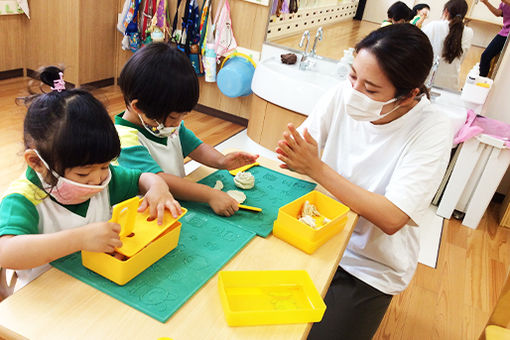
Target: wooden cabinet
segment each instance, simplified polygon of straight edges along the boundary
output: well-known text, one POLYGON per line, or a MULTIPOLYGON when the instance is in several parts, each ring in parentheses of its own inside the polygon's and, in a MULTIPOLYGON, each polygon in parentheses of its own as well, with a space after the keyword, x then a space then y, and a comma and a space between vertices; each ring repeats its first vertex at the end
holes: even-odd
POLYGON ((112 0, 75 0, 71 1, 51 0, 31 1, 30 6, 31 19, 26 22, 25 33, 26 50, 25 59, 25 67, 30 70, 36 70, 41 66, 62 64, 66 67, 65 77, 66 81, 79 85, 111 79, 113 84, 114 70, 114 61, 115 31, 117 2, 112 0))
POLYGON ((273 104, 253 94, 252 97, 251 110, 247 133, 250 138, 261 145, 271 150, 275 149, 278 141, 282 138, 282 134, 287 128, 287 123, 292 123, 296 126, 299 126, 306 118, 306 116, 273 104))

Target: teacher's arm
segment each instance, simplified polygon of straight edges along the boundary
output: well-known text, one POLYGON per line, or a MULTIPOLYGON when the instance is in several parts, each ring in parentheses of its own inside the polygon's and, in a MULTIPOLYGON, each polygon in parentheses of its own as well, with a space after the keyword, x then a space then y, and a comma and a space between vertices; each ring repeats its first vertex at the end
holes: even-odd
POLYGON ((320 184, 334 196, 353 211, 367 219, 378 227, 385 233, 391 235, 395 233, 403 227, 409 222, 409 216, 384 196, 371 192, 360 187, 351 182, 339 174, 325 163, 319 158, 318 147, 315 141, 305 128, 303 138, 291 123, 289 125, 289 131, 284 133, 284 140, 279 141, 277 151, 278 155, 278 159, 284 162, 282 168, 288 168, 299 173, 307 175, 320 184))

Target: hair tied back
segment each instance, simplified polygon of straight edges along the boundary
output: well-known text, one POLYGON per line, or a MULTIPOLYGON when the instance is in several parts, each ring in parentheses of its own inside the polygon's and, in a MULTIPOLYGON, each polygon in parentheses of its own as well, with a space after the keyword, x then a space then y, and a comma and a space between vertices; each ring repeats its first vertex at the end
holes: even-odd
POLYGON ((65 84, 65 82, 63 78, 63 72, 59 72, 59 79, 57 79, 53 81, 54 85, 55 86, 51 87, 51 90, 55 91, 60 92, 66 89, 65 84))

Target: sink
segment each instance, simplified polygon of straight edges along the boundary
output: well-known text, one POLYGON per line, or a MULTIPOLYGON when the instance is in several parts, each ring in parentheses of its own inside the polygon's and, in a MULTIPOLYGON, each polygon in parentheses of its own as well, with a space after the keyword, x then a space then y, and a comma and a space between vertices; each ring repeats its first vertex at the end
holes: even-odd
POLYGON ((317 102, 322 95, 340 82, 340 79, 332 76, 336 70, 336 63, 331 61, 320 58, 312 58, 313 66, 310 70, 299 70, 299 61, 295 64, 291 65, 283 64, 280 59, 280 55, 274 55, 263 60, 257 66, 253 78, 251 86, 254 93, 267 101, 282 107, 308 116, 312 111, 317 102))

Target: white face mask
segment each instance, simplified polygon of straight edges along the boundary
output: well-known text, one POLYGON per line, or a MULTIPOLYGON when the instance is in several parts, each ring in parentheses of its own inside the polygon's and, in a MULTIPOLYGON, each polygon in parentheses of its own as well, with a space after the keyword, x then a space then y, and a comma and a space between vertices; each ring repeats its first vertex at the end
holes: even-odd
POLYGON ((43 188, 60 203, 66 205, 71 205, 83 203, 96 194, 104 190, 111 180, 111 173, 109 169, 108 177, 99 185, 88 185, 76 182, 59 175, 54 171, 50 169, 48 165, 40 155, 37 150, 34 149, 34 151, 45 166, 57 179, 57 184, 52 187, 45 187, 43 188))
POLYGON ((177 127, 165 127, 162 123, 155 121, 159 124, 158 125, 157 127, 151 126, 145 123, 140 114, 138 114, 144 128, 148 131, 153 135, 160 138, 164 138, 173 136, 177 129, 177 127))
POLYGON ((352 87, 351 83, 347 81, 344 87, 344 99, 346 112, 354 119, 360 121, 376 121, 388 115, 400 107, 400 105, 398 105, 390 111, 384 114, 380 114, 384 105, 395 102, 398 98, 394 98, 388 101, 384 102, 375 101, 364 94, 356 90, 352 87))

